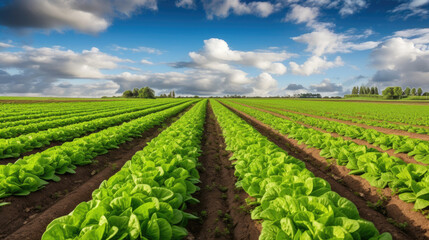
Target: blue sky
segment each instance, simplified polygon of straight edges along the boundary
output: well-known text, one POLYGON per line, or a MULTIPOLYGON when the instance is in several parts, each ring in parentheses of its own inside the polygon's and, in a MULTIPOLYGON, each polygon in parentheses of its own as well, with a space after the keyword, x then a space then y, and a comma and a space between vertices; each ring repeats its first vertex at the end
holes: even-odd
POLYGON ((316 92, 330 96, 347 94, 354 85, 420 87, 429 92, 429 0, 306 0, 243 1, 239 0, 179 0, 175 1, 139 0, 11 0, 0 3, 0 95, 93 97, 119 95, 124 90, 136 87, 151 86, 159 94, 172 90, 181 95, 214 95, 239 94, 251 96, 288 95, 304 92, 316 92))

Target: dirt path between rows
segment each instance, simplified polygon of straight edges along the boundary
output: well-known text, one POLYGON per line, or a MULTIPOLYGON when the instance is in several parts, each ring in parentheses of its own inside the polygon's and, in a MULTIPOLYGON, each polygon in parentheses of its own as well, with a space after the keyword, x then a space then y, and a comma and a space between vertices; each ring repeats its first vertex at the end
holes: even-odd
POLYGON ((324 117, 322 116, 305 113, 295 111, 281 108, 274 108, 276 109, 287 112, 303 115, 305 116, 317 118, 325 120, 333 121, 346 124, 348 125, 352 125, 362 127, 366 129, 373 129, 380 132, 387 134, 392 134, 404 136, 408 136, 408 137, 422 140, 429 141, 429 135, 425 134, 413 133, 401 130, 391 129, 363 124, 359 123, 355 123, 351 121, 339 120, 339 119, 324 117))
POLYGON ((402 159, 404 162, 408 163, 417 164, 425 166, 427 166, 428 165, 417 161, 412 157, 407 154, 403 153, 395 153, 395 149, 384 150, 379 147, 372 144, 364 140, 360 139, 356 139, 349 137, 343 136, 339 134, 334 132, 330 132, 320 128, 313 126, 297 121, 293 120, 286 116, 267 110, 240 103, 234 102, 241 105, 247 107, 260 111, 268 113, 273 115, 277 117, 285 119, 315 130, 325 133, 329 133, 331 136, 336 137, 343 138, 343 139, 355 142, 356 144, 368 146, 366 147, 375 149, 380 152, 385 152, 392 156, 402 159))
POLYGON ((202 144, 202 154, 199 159, 201 165, 199 170, 201 183, 198 186, 202 189, 193 196, 201 201, 199 204, 191 205, 187 211, 201 217, 200 220, 193 220, 189 222, 188 229, 190 234, 187 238, 188 240, 201 239, 250 240, 257 240, 260 234, 261 226, 251 219, 249 213, 250 209, 246 205, 245 200, 248 196, 244 191, 235 187, 236 179, 233 168, 228 158, 232 155, 225 150, 225 143, 220 129, 210 105, 208 105, 205 128, 205 132, 202 144))
POLYGON ((331 184, 332 190, 353 202, 357 207, 362 218, 372 221, 380 232, 390 232, 394 239, 429 239, 429 222, 421 213, 413 211, 413 204, 406 203, 402 201, 396 196, 392 196, 390 189, 379 190, 369 185, 367 181, 358 176, 352 175, 348 175, 349 171, 343 166, 339 166, 332 161, 329 161, 320 156, 320 150, 313 148, 309 148, 304 144, 299 144, 296 140, 288 138, 269 126, 250 116, 244 113, 227 106, 231 110, 250 124, 262 134, 266 136, 272 141, 288 152, 292 156, 305 162, 307 168, 315 174, 315 176, 323 178, 331 184), (392 224, 400 224, 405 222, 407 223, 403 231, 392 224), (382 204, 379 206, 376 204, 379 199, 382 204))
POLYGON ((15 196, 4 199, 4 201, 13 203, 0 208, 0 239, 4 239, 15 240, 13 239, 27 240, 40 239, 48 224, 54 219, 69 213, 81 202, 90 200, 92 192, 105 180, 116 173, 136 152, 141 150, 164 129, 175 121, 182 115, 192 107, 189 107, 179 114, 168 119, 163 123, 144 132, 141 137, 135 138, 131 141, 121 144, 118 149, 111 150, 106 154, 95 157, 93 164, 78 167, 75 174, 70 174, 60 175, 61 179, 59 182, 51 182, 44 188, 25 197, 19 197, 15 196))

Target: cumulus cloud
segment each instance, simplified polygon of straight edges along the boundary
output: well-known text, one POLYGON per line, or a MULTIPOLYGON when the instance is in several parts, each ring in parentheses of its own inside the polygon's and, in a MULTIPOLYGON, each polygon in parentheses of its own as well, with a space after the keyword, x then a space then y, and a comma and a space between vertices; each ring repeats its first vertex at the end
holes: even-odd
POLYGON ((48 0, 14 0, 0 6, 0 24, 12 28, 26 28, 49 29, 54 29, 60 31, 64 29, 74 29, 81 32, 94 34, 105 30, 110 25, 113 18, 119 16, 130 16, 135 12, 143 8, 157 10, 157 0, 94 0, 90 1, 84 0, 58 0, 54 1, 48 0))
POLYGON ((69 50, 65 50, 60 47, 55 47, 49 48, 45 47, 41 48, 35 48, 24 46, 20 51, 4 52, 0 52, 0 93, 41 93, 46 94, 50 89, 54 88, 59 79, 95 79, 99 80, 104 78, 103 70, 108 70, 120 68, 119 64, 123 63, 132 62, 129 60, 120 58, 101 52, 96 48, 80 52, 76 52, 69 50), (14 69, 14 74, 9 73, 7 69, 14 69))
POLYGON ((279 4, 274 4, 268 1, 254 1, 246 3, 239 0, 202 0, 203 5, 207 15, 207 19, 212 19, 215 17, 224 18, 228 17, 232 13, 238 15, 243 15, 250 14, 255 15, 261 17, 266 17, 270 15, 275 11, 278 10, 279 4))
MULTIPOLYGON (((22 47, 19 51, 0 51, 0 93, 27 95, 30 94, 56 96, 76 96, 81 89, 81 97, 93 91, 93 96, 120 94, 125 90, 143 86, 150 86, 160 91, 175 89, 178 94, 216 95, 233 94, 258 95, 265 95, 277 89, 277 82, 271 74, 282 74, 286 73, 286 68, 281 62, 290 56, 285 52, 255 51, 243 51, 231 50, 226 42, 220 39, 210 39, 205 41, 204 46, 201 51, 188 54, 192 61, 172 64, 177 68, 185 69, 182 73, 174 71, 161 73, 135 73, 123 72, 112 74, 122 69, 138 69, 125 65, 134 62, 104 53, 97 48, 76 52, 59 47, 43 48, 22 47), (247 73, 242 69, 253 68, 261 72, 255 75, 247 73)), ((140 64, 153 64, 149 60, 143 59, 140 64)))
POLYGON ((14 68, 29 72, 36 72, 40 75, 57 77, 62 78, 99 78, 103 76, 101 72, 102 69, 114 69, 118 67, 118 63, 125 62, 130 62, 130 60, 123 59, 100 52, 96 47, 89 50, 84 50, 80 53, 69 50, 64 50, 59 47, 47 48, 48 47, 36 48, 25 46, 22 51, 12 52, 0 52, 0 68, 14 68))
POLYGON ((377 73, 373 77, 371 82, 382 86, 389 86, 396 85, 404 87, 408 86, 417 87, 425 87, 429 86, 429 39, 423 40, 425 39, 424 35, 428 32, 423 29, 415 29, 398 32, 394 36, 384 42, 371 53, 371 63, 374 68, 377 69, 377 73), (405 36, 414 37, 410 39, 405 38, 405 36), (396 37, 398 36, 404 36, 404 37, 396 37))
POLYGON ((326 57, 312 56, 307 61, 300 65, 294 62, 290 62, 290 68, 292 73, 294 74, 308 76, 314 74, 319 74, 328 69, 344 65, 343 61, 342 61, 341 57, 337 56, 335 60, 336 61, 328 61, 326 57))
POLYGON ((324 79, 320 84, 316 84, 310 85, 310 89, 317 92, 326 93, 340 94, 343 90, 343 88, 341 84, 336 84, 331 82, 330 79, 324 79))
POLYGON ((290 90, 292 91, 304 89, 306 88, 302 85, 300 84, 289 84, 286 88, 286 90, 290 90))
POLYGON ((354 50, 366 50, 375 48, 380 42, 370 41, 359 43, 354 43, 350 41, 355 38, 353 35, 343 34, 339 34, 335 33, 329 29, 323 28, 322 29, 316 30, 310 33, 307 33, 297 37, 293 37, 292 39, 298 42, 307 44, 307 48, 306 51, 311 52, 316 56, 320 56, 326 54, 331 54, 340 52, 343 53, 348 53, 354 50))
POLYGON ((319 14, 319 9, 315 7, 307 7, 295 4, 291 6, 291 10, 290 11, 286 16, 284 20, 286 21, 290 21, 294 22, 298 24, 304 23, 308 25, 309 26, 314 25, 319 14))
POLYGON ((236 64, 244 66, 254 67, 272 74, 285 74, 287 70, 286 66, 280 62, 287 59, 292 55, 285 52, 286 51, 279 52, 261 51, 257 52, 253 51, 241 51, 231 50, 227 43, 221 39, 213 38, 204 41, 204 46, 202 50, 198 52, 190 52, 189 55, 193 62, 183 63, 175 63, 175 67, 189 67, 222 71, 226 72, 231 70, 233 68, 231 64, 236 64))

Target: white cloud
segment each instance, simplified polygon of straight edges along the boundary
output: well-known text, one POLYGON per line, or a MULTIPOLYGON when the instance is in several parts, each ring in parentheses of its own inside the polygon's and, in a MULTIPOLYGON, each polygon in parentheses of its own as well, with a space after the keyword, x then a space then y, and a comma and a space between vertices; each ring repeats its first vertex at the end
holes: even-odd
POLYGON ((153 62, 150 61, 145 59, 143 59, 140 61, 142 64, 153 65, 153 62))
POLYGON ((50 0, 15 0, 0 6, 0 24, 13 28, 26 28, 53 29, 60 31, 66 29, 74 29, 81 32, 94 34, 105 30, 110 25, 113 18, 119 16, 130 16, 135 12, 142 8, 157 10, 157 0, 61 0, 52 1, 50 0))
MULTIPOLYGON (((23 47, 20 51, 6 52, 0 52, 0 93, 14 93, 25 94, 29 93, 49 95, 56 93, 56 96, 62 96, 62 93, 72 93, 68 90, 64 90, 65 86, 56 85, 60 79, 68 79, 71 81, 78 79, 89 79, 102 80, 105 76, 102 71, 121 68, 120 63, 132 62, 129 60, 123 59, 100 52, 97 48, 94 48, 80 52, 76 52, 69 50, 65 50, 60 47, 44 48, 23 47), (7 71, 14 68, 13 74, 7 71)), ((80 86, 81 95, 89 93, 88 88, 80 86)), ((63 95, 66 96, 75 96, 79 87, 75 87, 74 95, 63 95)), ((108 86, 97 82, 98 86, 108 86)), ((94 91, 94 96, 96 96, 97 91, 94 91)))
POLYGON ((339 12, 341 16, 351 15, 357 12, 362 9, 367 7, 367 4, 365 0, 344 0, 341 8, 339 12))
POLYGON ((294 22, 298 24, 305 23, 309 26, 310 26, 316 22, 316 18, 318 17, 319 13, 319 9, 315 7, 305 7, 296 4, 292 5, 291 10, 286 16, 284 20, 286 21, 290 21, 294 22))
POLYGON ((316 6, 321 8, 332 9, 339 9, 339 13, 341 16, 345 16, 354 14, 365 8, 367 8, 369 4, 368 4, 366 0, 306 0, 301 3, 304 4, 312 6, 316 6))
POLYGON ((267 1, 254 1, 247 3, 240 0, 202 0, 204 8, 206 12, 208 19, 212 19, 215 17, 224 18, 228 17, 232 13, 238 15, 242 15, 249 14, 256 15, 262 17, 266 17, 270 15, 277 10, 280 5, 271 3, 267 1))
POLYGON ((0 43, 0 49, 7 48, 15 47, 12 45, 7 43, 1 42, 0 43))
POLYGON ((195 4, 194 0, 177 0, 175 4, 176 4, 177 7, 188 8, 193 9, 191 8, 195 8, 195 4))
MULTIPOLYGON (((220 39, 210 39, 205 41, 203 49, 198 52, 191 52, 189 55, 192 61, 172 64, 176 67, 185 68, 185 72, 145 73, 131 66, 123 66, 121 64, 134 63, 130 60, 124 59, 101 52, 97 48, 76 52, 59 47, 44 48, 22 47, 20 51, 0 52, 0 93, 14 93, 22 95, 34 94, 64 96, 76 96, 82 88, 81 96, 85 96, 93 90, 94 96, 109 95, 136 87, 149 86, 161 91, 175 89, 178 94, 216 95, 233 94, 253 95, 258 94, 266 94, 276 89, 277 82, 270 73, 281 74, 286 73, 286 68, 281 62, 291 56, 285 52, 257 51, 243 51, 231 50, 226 42, 220 39), (239 68, 250 68, 261 70, 260 75, 252 75, 239 68), (121 69, 131 69, 140 73, 123 72, 112 74, 121 69), (89 81, 89 83, 81 84, 76 83, 89 81)), ((139 62, 145 64, 152 64, 149 60, 144 59, 139 62)))
POLYGON ((285 74, 287 70, 286 66, 280 62, 282 62, 292 56, 284 51, 280 52, 258 51, 260 52, 250 51, 241 51, 231 50, 226 42, 221 39, 213 38, 204 41, 204 48, 199 52, 190 52, 189 55, 193 62, 185 63, 178 63, 174 66, 185 67, 191 67, 201 69, 207 69, 227 72, 233 69, 233 64, 244 66, 254 67, 272 74, 285 74))
POLYGON ((340 56, 336 57, 335 61, 330 62, 325 58, 327 57, 311 56, 304 64, 298 65, 298 64, 294 62, 290 62, 290 67, 292 74, 308 76, 315 74, 319 74, 328 69, 344 65, 343 61, 342 60, 340 56))
POLYGON ((418 16, 427 17, 428 12, 429 11, 423 7, 429 4, 429 0, 409 0, 408 2, 404 3, 401 4, 391 11, 394 13, 403 14, 405 14, 403 18, 407 18, 413 16, 418 16))
POLYGON ((413 87, 424 87, 428 88, 429 84, 429 37, 424 42, 424 37, 427 33, 427 29, 411 29, 408 30, 397 32, 394 37, 388 39, 375 49, 373 51, 371 55, 371 61, 372 65, 377 71, 371 81, 381 86, 389 86, 396 85, 404 87, 408 86, 413 87), (406 36, 415 38, 408 39, 406 36))
POLYGON ((154 48, 149 47, 141 46, 135 48, 121 47, 123 46, 114 45, 113 48, 113 50, 118 51, 130 51, 136 53, 144 52, 146 53, 160 55, 163 53, 161 50, 154 48))
POLYGON ((59 47, 47 48, 43 48, 23 47, 23 51, 13 52, 0 52, 0 68, 16 68, 25 71, 37 72, 38 75, 55 76, 63 78, 99 78, 104 77, 100 70, 105 69, 114 69, 118 67, 118 63, 125 62, 130 62, 130 60, 123 59, 100 52, 96 47, 89 50, 84 50, 80 53, 77 53, 70 50, 63 50, 59 47))
POLYGON ((316 30, 310 33, 307 33, 297 37, 293 37, 292 39, 298 42, 307 44, 307 48, 306 51, 311 52, 316 56, 320 56, 326 54, 331 54, 340 52, 345 53, 351 52, 353 50, 366 50, 375 48, 380 42, 370 41, 359 43, 354 43, 350 41, 355 36, 344 34, 338 34, 326 28, 321 28, 323 29, 316 30))

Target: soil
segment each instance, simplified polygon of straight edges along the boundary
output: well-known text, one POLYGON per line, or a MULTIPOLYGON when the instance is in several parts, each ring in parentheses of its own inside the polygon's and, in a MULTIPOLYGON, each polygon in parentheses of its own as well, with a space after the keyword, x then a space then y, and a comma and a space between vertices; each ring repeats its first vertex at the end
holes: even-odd
POLYGON ((343 123, 350 125, 353 125, 361 127, 368 129, 373 129, 380 132, 387 134, 392 134, 404 136, 408 136, 408 137, 422 140, 429 141, 429 135, 425 134, 413 133, 401 130, 391 129, 381 127, 371 126, 364 124, 359 123, 355 123, 351 121, 348 121, 331 118, 324 117, 322 116, 305 113, 295 111, 286 109, 279 108, 275 108, 282 111, 289 112, 302 115, 321 119, 343 123))
POLYGON ((297 121, 292 120, 288 117, 271 111, 247 105, 240 103, 235 102, 235 103, 260 111, 272 114, 272 115, 285 119, 295 122, 308 128, 311 128, 324 133, 328 133, 332 135, 334 137, 338 137, 355 142, 356 144, 368 146, 366 147, 375 149, 380 152, 385 152, 389 154, 391 156, 397 157, 403 160, 404 162, 409 163, 417 164, 425 166, 427 166, 428 165, 417 161, 412 157, 407 154, 403 153, 395 153, 395 149, 384 150, 379 147, 372 144, 364 140, 360 139, 355 139, 348 137, 340 135, 337 133, 327 131, 320 128, 316 127, 297 121))
POLYGON ((199 158, 201 165, 199 170, 201 183, 198 186, 202 189, 193 196, 201 201, 199 204, 189 206, 187 211, 201 217, 200 220, 193 220, 189 222, 188 227, 189 235, 188 240, 195 239, 256 240, 259 238, 261 227, 257 222, 252 220, 249 213, 250 210, 245 201, 248 196, 243 190, 235 187, 236 179, 233 168, 229 159, 232 154, 225 150, 225 143, 222 136, 222 132, 216 120, 213 111, 208 104, 205 127, 205 133, 202 142, 202 154, 199 158))
POLYGON ((51 182, 44 188, 25 197, 14 196, 3 199, 6 202, 11 202, 12 204, 1 207, 0 212, 2 218, 0 218, 0 239, 7 239, 11 240, 18 239, 22 240, 33 239, 40 239, 48 224, 54 219, 69 213, 81 202, 90 200, 92 192, 105 180, 116 173, 136 152, 142 150, 150 140, 156 137, 163 129, 171 124, 181 115, 191 108, 189 107, 180 113, 168 119, 161 126, 156 126, 144 132, 141 137, 135 138, 131 141, 121 144, 118 149, 114 149, 103 155, 97 156, 92 164, 76 168, 76 174, 69 174, 61 175, 61 180, 58 182, 51 182))
POLYGON ((299 144, 296 140, 288 138, 269 126, 246 114, 227 106, 230 109, 245 120, 260 132, 296 158, 300 159, 305 161, 307 169, 313 172, 315 176, 320 177, 328 181, 331 185, 332 190, 353 202, 357 207, 362 218, 372 221, 380 232, 390 232, 394 239, 429 239, 429 226, 428 221, 423 214, 413 211, 413 204, 403 202, 397 196, 392 194, 390 189, 385 189, 379 190, 371 185, 365 180, 358 176, 348 174, 350 171, 343 166, 337 165, 334 161, 326 159, 320 156, 320 150, 313 148, 309 148, 304 144, 299 144), (402 230, 392 224, 398 225, 402 223, 406 223, 402 230), (375 204, 379 201, 380 204, 375 204))

